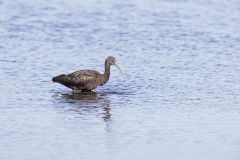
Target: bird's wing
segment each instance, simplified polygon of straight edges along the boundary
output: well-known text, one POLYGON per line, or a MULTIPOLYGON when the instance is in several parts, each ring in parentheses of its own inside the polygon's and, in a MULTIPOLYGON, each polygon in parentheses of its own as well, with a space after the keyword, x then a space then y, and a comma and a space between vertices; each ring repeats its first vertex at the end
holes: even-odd
POLYGON ((80 84, 86 84, 88 83, 96 80, 96 71, 86 70, 79 70, 81 71, 77 71, 66 76, 65 81, 68 81, 68 83, 79 85, 80 84))

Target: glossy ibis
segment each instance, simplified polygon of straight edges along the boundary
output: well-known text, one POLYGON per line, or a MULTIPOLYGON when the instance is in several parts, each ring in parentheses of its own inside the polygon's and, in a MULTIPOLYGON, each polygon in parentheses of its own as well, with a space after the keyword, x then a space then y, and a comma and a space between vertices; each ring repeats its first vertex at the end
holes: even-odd
POLYGON ((72 73, 68 75, 62 74, 52 78, 52 81, 55 82, 59 83, 65 86, 70 88, 75 91, 90 91, 94 89, 98 86, 101 86, 105 84, 109 80, 110 74, 110 66, 113 65, 117 67, 120 71, 124 77, 124 78, 126 82, 126 78, 120 67, 116 64, 116 60, 114 57, 110 56, 105 60, 105 72, 102 74, 94 70, 80 70, 72 73))

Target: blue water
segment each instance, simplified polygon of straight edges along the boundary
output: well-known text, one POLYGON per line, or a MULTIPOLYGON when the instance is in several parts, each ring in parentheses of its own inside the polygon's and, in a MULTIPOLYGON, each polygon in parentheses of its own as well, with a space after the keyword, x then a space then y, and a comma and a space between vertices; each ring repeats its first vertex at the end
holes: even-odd
POLYGON ((87 1, 67 0, 16 0, 12 1, 0 0, 0 160, 96 160, 227 160, 240 160, 240 34, 240 1, 236 0, 141 0, 116 1, 112 0, 91 0, 87 1), (104 60, 110 55, 114 56, 122 66, 128 78, 127 84, 125 84, 118 70, 112 66, 110 81, 104 86, 97 88, 96 93, 74 94, 68 88, 51 82, 52 77, 61 74, 67 74, 80 69, 97 69, 100 73, 104 71, 104 60))

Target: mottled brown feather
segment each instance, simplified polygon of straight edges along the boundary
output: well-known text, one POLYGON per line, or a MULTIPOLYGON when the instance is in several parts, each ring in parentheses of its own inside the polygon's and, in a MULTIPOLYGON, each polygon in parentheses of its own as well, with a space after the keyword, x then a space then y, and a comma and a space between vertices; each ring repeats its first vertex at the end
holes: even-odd
POLYGON ((79 84, 77 85, 86 84, 92 82, 96 80, 98 74, 100 74, 99 72, 92 70, 80 70, 78 71, 77 71, 68 75, 67 78, 67 80, 73 84, 79 84))
POLYGON ((57 82, 66 86, 74 90, 91 90, 96 88, 98 84, 97 83, 97 79, 100 75, 100 73, 96 71, 92 70, 80 70, 78 71, 77 71, 68 75, 62 75, 52 78, 54 79, 56 83, 57 82))

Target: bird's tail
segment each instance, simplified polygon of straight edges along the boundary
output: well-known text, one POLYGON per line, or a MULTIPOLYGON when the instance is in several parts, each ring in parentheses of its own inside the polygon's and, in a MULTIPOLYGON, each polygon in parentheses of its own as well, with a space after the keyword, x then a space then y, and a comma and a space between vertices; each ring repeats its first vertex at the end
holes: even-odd
POLYGON ((60 75, 52 78, 53 83, 54 82, 59 82, 63 79, 62 78, 66 76, 65 74, 62 74, 60 75))

